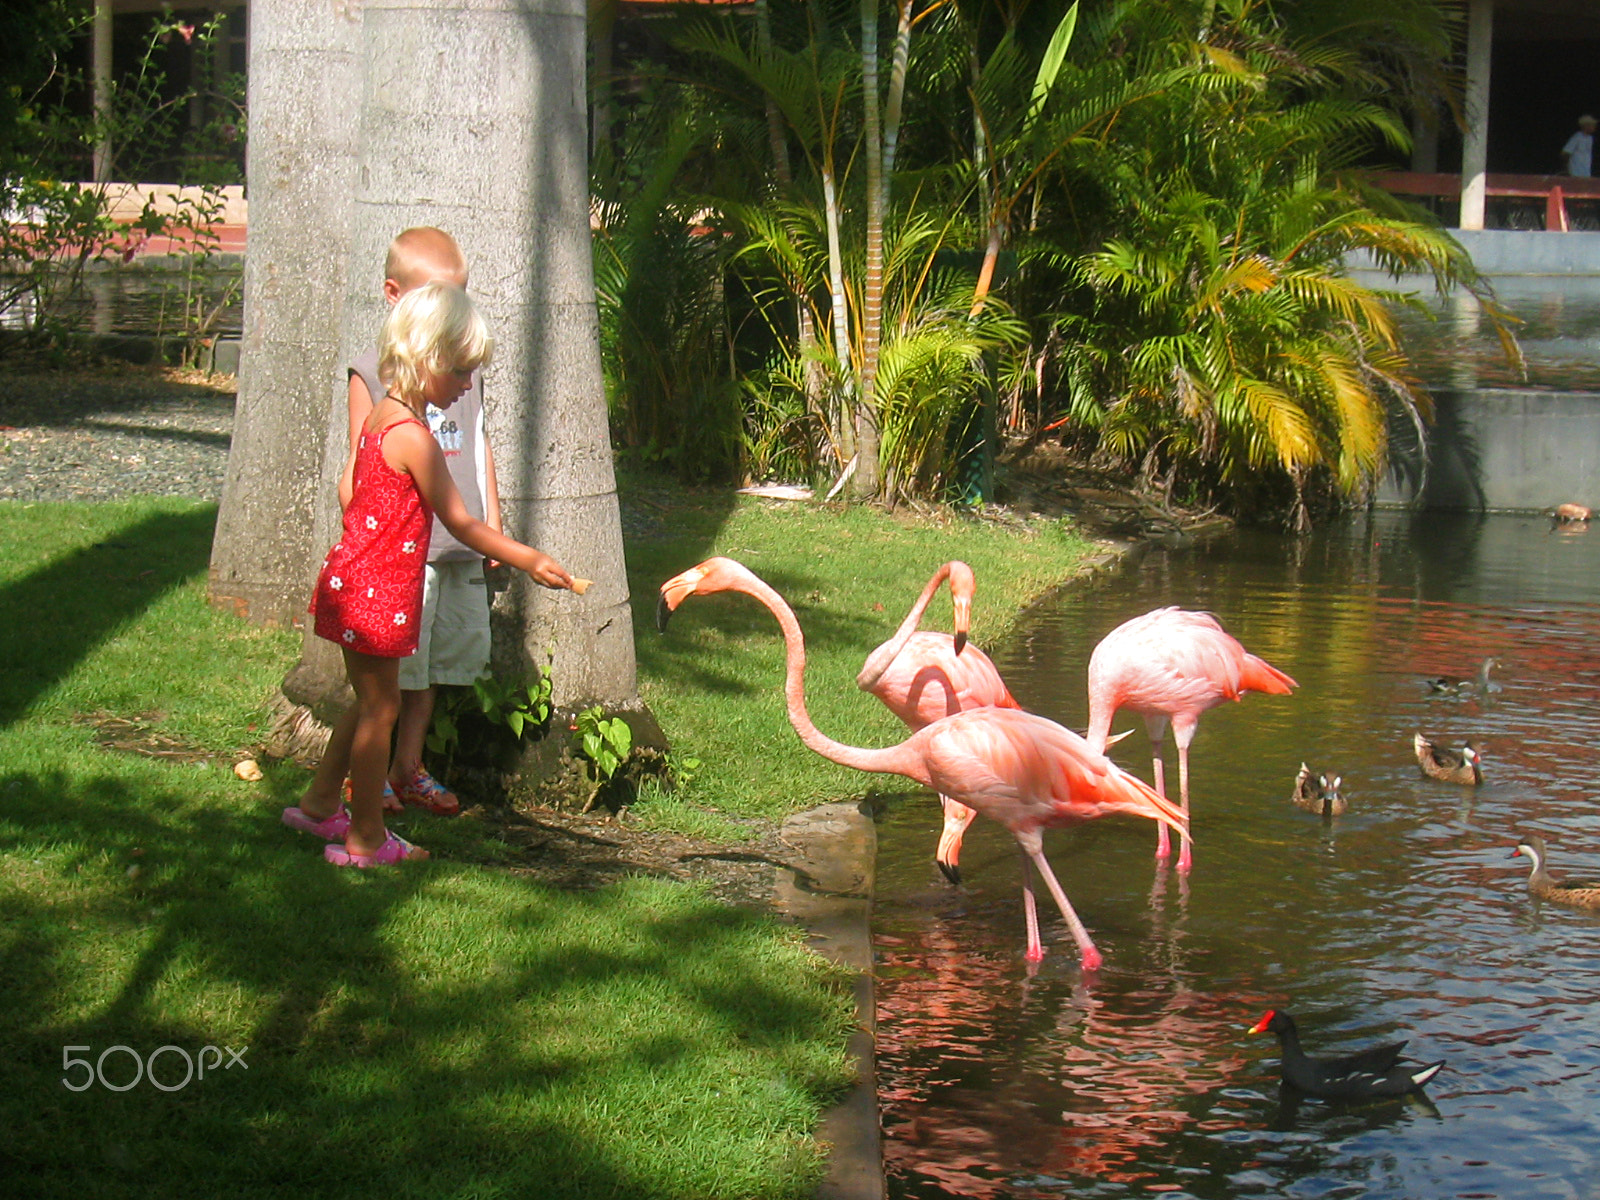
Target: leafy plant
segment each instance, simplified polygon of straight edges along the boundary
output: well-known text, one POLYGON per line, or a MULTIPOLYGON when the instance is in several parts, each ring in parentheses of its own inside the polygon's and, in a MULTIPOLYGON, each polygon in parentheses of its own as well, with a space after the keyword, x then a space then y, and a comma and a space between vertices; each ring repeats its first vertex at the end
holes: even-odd
POLYGON ((470 722, 476 720, 508 731, 512 740, 520 740, 526 732, 543 726, 550 719, 552 684, 549 672, 545 670, 532 680, 505 681, 488 674, 480 677, 469 688, 441 689, 426 742, 428 751, 444 759, 446 771, 453 765, 464 740, 464 734, 470 722))
POLYGON ((603 707, 597 705, 576 714, 572 727, 574 751, 586 761, 594 788, 582 811, 592 809, 602 789, 615 777, 632 750, 632 729, 622 717, 606 717, 603 707))
POLYGON ((163 232, 184 249, 175 252, 179 262, 176 281, 166 285, 158 318, 158 337, 167 333, 169 301, 175 312, 174 328, 182 344, 182 364, 187 367, 200 367, 203 352, 212 344, 220 318, 237 297, 242 287, 242 273, 235 272, 224 282, 220 292, 208 284, 217 276, 211 262, 222 246, 219 230, 226 201, 220 185, 208 184, 169 194, 171 208, 163 232))

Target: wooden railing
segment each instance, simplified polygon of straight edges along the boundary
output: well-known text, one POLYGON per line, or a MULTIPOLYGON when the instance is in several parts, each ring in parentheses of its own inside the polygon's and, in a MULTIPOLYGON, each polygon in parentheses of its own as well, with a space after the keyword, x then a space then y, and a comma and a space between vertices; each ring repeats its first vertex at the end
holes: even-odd
MULTIPOLYGON (((1566 232, 1570 229, 1566 205, 1568 198, 1600 200, 1600 178, 1546 175, 1487 174, 1486 179, 1486 194, 1491 197, 1543 198, 1545 202, 1546 230, 1566 232)), ((1461 195, 1461 178, 1458 174, 1409 172, 1380 172, 1370 176, 1375 184, 1394 194, 1453 198, 1461 195)))

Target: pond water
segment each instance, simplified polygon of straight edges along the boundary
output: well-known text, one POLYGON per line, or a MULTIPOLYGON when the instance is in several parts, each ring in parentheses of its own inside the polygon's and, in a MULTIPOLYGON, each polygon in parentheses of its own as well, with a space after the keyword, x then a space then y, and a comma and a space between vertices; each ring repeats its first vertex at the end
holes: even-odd
MULTIPOLYGON (((197 314, 189 323, 210 317, 208 333, 225 337, 238 336, 242 325, 241 263, 231 254, 197 269, 192 275, 181 268, 139 267, 135 268, 95 267, 85 271, 81 292, 62 307, 61 316, 75 329, 88 333, 145 336, 180 336, 186 331, 185 311, 197 314)), ((0 329, 30 329, 35 318, 33 296, 27 295, 0 311, 0 329)), ((0 275, 0 292, 11 278, 0 275)))
POLYGON ((1506 316, 1506 326, 1515 333, 1525 363, 1522 371, 1506 356, 1492 319, 1472 295, 1462 292, 1443 298, 1434 293, 1431 283, 1412 278, 1397 283, 1379 272, 1353 271, 1354 277, 1365 286, 1409 292, 1416 296, 1421 308, 1396 310, 1403 343, 1420 376, 1430 388, 1459 390, 1481 387, 1568 391, 1600 391, 1600 363, 1595 354, 1596 339, 1600 339, 1600 276, 1505 276, 1494 279, 1494 301, 1506 316))
MULTIPOLYGON (((967 834, 961 887, 946 885, 931 862, 941 819, 932 796, 901 801, 882 819, 875 910, 879 1085, 891 1197, 1596 1197, 1600 1162, 1600 915, 1530 899, 1525 859, 1509 857, 1521 830, 1545 835, 1556 875, 1600 877, 1600 817, 1593 732, 1600 688, 1600 532, 1556 533, 1539 517, 1378 513, 1300 540, 1242 533, 1188 553, 1154 552, 1103 585, 1074 589, 1036 612, 994 659, 1023 705, 1081 731, 1086 726, 1085 667, 1094 643, 1122 619, 1168 603, 1213 611, 1246 646, 1299 680, 1294 697, 1253 695, 1205 714, 1191 752, 1196 862, 1188 879, 1155 865, 1152 823, 1117 817, 1046 835, 1046 853, 1106 959, 1087 979, 1058 913, 1041 898, 1047 956, 1036 972, 1025 965, 1018 856, 1007 832, 980 817, 967 834), (1349 1106, 1279 1097, 1276 1040, 1243 1032, 1270 1006, 1294 1012, 1313 1055, 1406 1037, 1416 1058, 1448 1062, 1424 1099, 1349 1106), (1475 790, 1422 778, 1410 744, 1416 730, 1456 745, 1468 737, 1483 750, 1485 783, 1475 790), (1343 778, 1350 811, 1327 823, 1288 802, 1300 761, 1343 778), (1490 654, 1503 662, 1489 698, 1429 698, 1426 676, 1471 673, 1490 654)), ((1136 730, 1112 754, 1146 780, 1151 762, 1141 719, 1120 713, 1112 728, 1136 730)))

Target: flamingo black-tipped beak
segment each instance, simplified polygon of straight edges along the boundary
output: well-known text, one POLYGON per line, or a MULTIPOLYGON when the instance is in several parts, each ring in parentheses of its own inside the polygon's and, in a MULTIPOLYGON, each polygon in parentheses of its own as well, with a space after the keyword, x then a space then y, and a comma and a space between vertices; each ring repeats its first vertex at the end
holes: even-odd
POLYGON ((953 595, 954 641, 954 649, 958 657, 967 642, 970 625, 971 599, 963 594, 953 595))
POLYGON ((943 875, 950 884, 959 886, 961 882, 961 876, 958 864, 948 863, 940 859, 936 859, 937 865, 943 875))
POLYGON ((954 635, 953 641, 955 653, 959 656, 968 641, 966 630, 958 630, 954 635))
POLYGON ((671 615, 684 599, 693 594, 706 572, 703 565, 685 571, 663 583, 660 588, 656 616, 656 623, 659 631, 665 632, 671 615))

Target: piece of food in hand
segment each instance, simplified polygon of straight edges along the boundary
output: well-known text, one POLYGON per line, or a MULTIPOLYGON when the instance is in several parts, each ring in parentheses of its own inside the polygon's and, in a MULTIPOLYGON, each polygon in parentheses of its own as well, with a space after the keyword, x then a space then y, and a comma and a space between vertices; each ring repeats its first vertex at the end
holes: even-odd
POLYGON ((579 595, 583 595, 592 584, 592 580, 576 577, 571 578, 571 590, 579 595))

